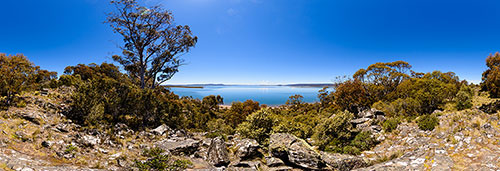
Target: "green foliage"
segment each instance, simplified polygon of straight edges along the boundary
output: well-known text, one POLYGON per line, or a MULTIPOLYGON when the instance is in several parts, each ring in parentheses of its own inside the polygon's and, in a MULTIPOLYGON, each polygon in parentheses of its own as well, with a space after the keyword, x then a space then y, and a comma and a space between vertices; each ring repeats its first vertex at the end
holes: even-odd
POLYGON ((316 126, 314 135, 312 137, 316 145, 322 150, 336 148, 341 147, 347 143, 351 137, 352 124, 350 122, 354 116, 352 113, 345 111, 347 112, 338 112, 333 116, 329 118, 324 120, 323 122, 316 126))
POLYGON ((0 109, 5 108, 12 105, 15 105, 18 99, 18 95, 23 91, 37 90, 43 87, 48 87, 51 80, 55 79, 58 73, 41 70, 39 66, 36 66, 31 62, 23 55, 11 55, 7 56, 6 54, 0 53, 0 109))
POLYGON ((350 146, 350 150, 349 148, 346 149, 344 146, 344 150, 343 153, 358 155, 363 151, 369 150, 377 144, 378 142, 372 135, 370 132, 364 131, 359 133, 358 133, 350 143, 350 144, 351 145, 345 147, 348 147, 350 146))
POLYGON ((246 120, 238 126, 236 131, 242 136, 248 138, 254 139, 258 142, 263 145, 267 145, 269 140, 269 137, 272 132, 272 127, 276 122, 274 118, 272 118, 272 114, 270 109, 265 108, 258 111, 251 114, 251 115, 247 116, 246 120))
POLYGON ((482 77, 482 81, 481 86, 484 91, 488 91, 489 92, 491 97, 496 98, 500 97, 500 53, 498 52, 497 51, 494 55, 490 54, 487 58, 486 61, 486 65, 488 68, 487 70, 483 72, 482 77))
POLYGON ((185 170, 188 166, 193 164, 190 161, 186 160, 178 160, 174 159, 168 155, 164 154, 165 151, 159 148, 153 148, 149 150, 147 149, 144 150, 142 155, 149 158, 144 162, 139 161, 135 160, 135 167, 136 167, 140 170, 148 171, 152 170, 165 171, 172 171, 185 170))
POLYGON ((244 102, 233 102, 230 109, 225 112, 223 117, 228 124, 232 127, 235 128, 246 119, 247 116, 259 110, 260 110, 259 102, 254 101, 250 100, 248 100, 244 102))
POLYGON ((287 105, 291 105, 294 106, 299 105, 303 103, 304 103, 303 100, 303 96, 301 95, 295 94, 297 95, 294 95, 290 96, 288 100, 286 102, 287 105))
POLYGON ((115 32, 122 36, 124 42, 121 48, 123 49, 123 56, 114 55, 113 59, 124 66, 124 68, 134 80, 141 88, 149 87, 154 88, 173 77, 182 63, 181 56, 189 51, 197 42, 197 37, 192 34, 189 26, 176 25, 171 12, 159 6, 155 6, 147 7, 143 6, 135 0, 112 0, 111 2, 114 6, 116 10, 108 14, 107 22, 115 32))
POLYGON ((233 127, 229 126, 224 119, 211 119, 207 124, 208 129, 207 130, 211 132, 213 134, 222 135, 224 134, 229 135, 234 133, 234 131, 233 127))
POLYGON ((397 127, 401 122, 402 121, 398 118, 393 117, 388 119, 382 124, 383 131, 384 129, 387 132, 391 132, 397 128, 397 127))
POLYGON ((320 90, 319 89, 318 96, 319 100, 320 98, 320 102, 323 108, 324 107, 332 106, 334 103, 335 98, 333 94, 328 91, 329 87, 325 87, 320 90))
POLYGON ((433 130, 438 124, 439 126, 439 119, 434 115, 424 115, 420 117, 419 117, 417 121, 417 123, 420 129, 423 130, 433 130))
POLYGON ((474 91, 473 88, 467 85, 462 85, 455 98, 456 103, 456 107, 458 110, 462 110, 471 108, 472 106, 472 99, 474 95, 474 91))
MULTIPOLYGON (((180 114, 181 107, 177 100, 179 97, 164 89, 150 89, 144 90, 131 83, 126 77, 122 77, 115 79, 112 77, 105 76, 98 78, 92 78, 82 83, 78 84, 76 91, 72 95, 73 102, 71 106, 71 111, 66 115, 69 117, 84 124, 89 125, 104 124, 111 125, 117 123, 124 123, 134 128, 139 128, 151 126, 156 126, 165 123, 174 128, 182 127, 184 117, 180 114)), ((97 74, 101 76, 106 74, 97 74)))
POLYGON ((347 110, 353 113, 357 113, 359 108, 364 108, 370 106, 372 102, 369 98, 369 95, 362 82, 359 80, 349 80, 344 82, 337 85, 334 94, 335 99, 334 100, 335 104, 342 110, 347 110))

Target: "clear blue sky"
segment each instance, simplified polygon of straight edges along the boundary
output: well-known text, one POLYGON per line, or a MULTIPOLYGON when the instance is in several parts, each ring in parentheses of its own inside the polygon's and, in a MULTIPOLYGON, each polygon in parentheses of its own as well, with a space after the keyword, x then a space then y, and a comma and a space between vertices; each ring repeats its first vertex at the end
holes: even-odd
MULTIPOLYGON (((456 72, 462 79, 477 82, 481 79, 481 74, 485 69, 485 59, 488 54, 500 50, 500 1, 492 0, 471 1, 449 0, 404 0, 222 0, 148 0, 143 2, 147 4, 163 3, 164 7, 173 11, 177 24, 190 25, 195 35, 199 37, 199 42, 190 54, 183 56, 188 65, 182 67, 180 72, 166 84, 193 83, 280 83, 331 82, 336 76, 351 75, 358 69, 367 67, 370 63, 403 60, 410 62, 414 70, 424 72, 436 70, 456 72)), ((100 63, 104 61, 112 62, 110 55, 121 53, 117 46, 122 43, 120 37, 112 32, 108 25, 103 23, 106 11, 112 9, 106 0, 12 0, 0 2, 0 52, 11 54, 22 53, 42 68, 61 73, 66 66, 81 63, 100 63)))

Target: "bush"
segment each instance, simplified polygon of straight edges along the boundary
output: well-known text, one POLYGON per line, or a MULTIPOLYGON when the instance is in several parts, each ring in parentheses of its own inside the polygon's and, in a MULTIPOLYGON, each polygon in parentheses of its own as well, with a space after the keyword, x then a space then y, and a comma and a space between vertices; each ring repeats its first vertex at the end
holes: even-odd
POLYGON ((272 114, 270 110, 266 108, 253 113, 247 117, 245 121, 237 127, 237 132, 242 136, 247 138, 254 139, 262 145, 267 145, 269 140, 269 136, 271 135, 273 126, 276 122, 274 118, 272 118, 272 114))
POLYGON ((351 137, 351 133, 352 125, 350 122, 354 117, 352 113, 345 111, 347 112, 338 112, 332 117, 326 119, 315 128, 315 132, 312 138, 317 146, 318 146, 320 150, 331 149, 342 147, 349 141, 351 137))
POLYGON ((370 132, 365 131, 358 133, 355 137, 351 142, 350 144, 351 148, 346 150, 345 147, 343 153, 351 154, 354 155, 358 155, 363 151, 369 150, 377 144, 378 142, 372 135, 370 132))
POLYGON ((170 171, 185 170, 189 165, 193 165, 190 161, 184 160, 178 160, 174 159, 166 154, 164 154, 165 151, 159 148, 152 148, 151 150, 145 149, 142 154, 144 157, 148 157, 148 158, 145 162, 135 161, 135 167, 136 167, 140 170, 148 171, 151 170, 172 170, 170 171))
POLYGON ((22 91, 26 91, 37 90, 43 87, 49 87, 49 83, 57 76, 57 72, 50 72, 45 70, 41 70, 40 67, 35 65, 31 62, 23 55, 14 55, 7 56, 6 54, 0 53, 0 109, 16 104, 19 96, 18 96, 22 91))
POLYGON ((497 51, 494 55, 490 54, 487 58, 486 61, 486 65, 488 68, 487 70, 483 72, 482 77, 482 81, 481 86, 484 91, 488 91, 489 92, 491 97, 496 98, 500 97, 500 53, 498 52, 497 51))
POLYGON ((438 124, 439 126, 439 119, 434 115, 422 115, 417 121, 418 125, 421 130, 433 130, 438 124))
POLYGON ((401 122, 399 118, 393 118, 395 117, 391 118, 390 118, 385 121, 384 122, 382 125, 383 130, 385 130, 387 132, 391 132, 397 128, 397 127, 401 122))
POLYGON ((230 109, 225 112, 224 114, 224 118, 227 124, 228 123, 231 127, 235 128, 246 119, 247 116, 259 110, 260 110, 259 102, 254 101, 250 100, 246 100, 245 102, 233 102, 230 109))
POLYGON ((222 135, 224 134, 229 135, 234 133, 234 129, 230 126, 228 125, 224 119, 211 119, 207 124, 208 131, 209 131, 213 134, 222 135))
POLYGON ((372 103, 370 99, 369 100, 369 95, 365 88, 364 87, 364 83, 358 80, 349 80, 339 84, 336 88, 336 90, 334 93, 334 101, 337 106, 342 110, 347 110, 350 112, 354 113, 358 112, 359 107, 360 108, 364 108, 369 107, 372 103))
POLYGON ((470 86, 464 85, 463 85, 458 92, 456 96, 456 106, 457 110, 461 110, 468 109, 472 107, 472 99, 474 95, 474 91, 470 86))
POLYGON ((180 106, 177 101, 178 97, 163 89, 142 89, 132 84, 112 79, 108 77, 98 79, 94 79, 83 83, 78 86, 72 97, 73 102, 71 106, 71 110, 67 116, 86 125, 95 125, 99 124, 112 125, 116 123, 124 123, 133 128, 155 127, 161 124, 165 123, 174 128, 179 128, 183 123, 183 118, 180 114, 180 106))

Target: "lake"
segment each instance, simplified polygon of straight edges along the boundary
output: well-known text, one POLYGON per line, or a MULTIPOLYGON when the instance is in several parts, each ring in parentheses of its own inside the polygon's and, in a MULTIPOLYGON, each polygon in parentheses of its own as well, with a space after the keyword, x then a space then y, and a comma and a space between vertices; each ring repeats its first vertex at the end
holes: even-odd
POLYGON ((296 94, 299 94, 303 96, 303 102, 315 102, 319 101, 317 96, 319 91, 323 87, 308 87, 286 86, 260 86, 232 85, 226 85, 224 86, 206 86, 202 88, 182 88, 174 87, 170 88, 174 93, 180 96, 192 96, 190 97, 201 99, 206 96, 213 95, 219 95, 223 97, 225 105, 231 105, 232 102, 238 101, 243 102, 249 99, 257 101, 261 104, 264 104, 272 106, 285 104, 289 97, 296 94))

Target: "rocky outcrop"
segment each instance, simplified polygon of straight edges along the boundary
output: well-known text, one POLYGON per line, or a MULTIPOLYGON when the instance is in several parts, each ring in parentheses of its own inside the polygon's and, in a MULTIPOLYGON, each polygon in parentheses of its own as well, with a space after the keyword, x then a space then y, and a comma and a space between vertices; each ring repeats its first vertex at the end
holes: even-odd
POLYGON ((211 139, 211 143, 210 146, 208 150, 207 161, 216 167, 227 166, 230 162, 229 158, 228 153, 227 147, 223 139, 219 137, 211 139))
POLYGON ((358 117, 352 120, 351 121, 354 127, 360 131, 366 131, 374 133, 378 133, 382 131, 382 127, 379 125, 382 123, 386 120, 385 115, 382 111, 373 108, 371 109, 362 111, 357 114, 358 117))
POLYGON ((174 155, 190 155, 196 152, 198 149, 200 145, 200 141, 192 139, 177 140, 175 139, 166 139, 155 143, 155 146, 169 152, 174 155))
POLYGON ((261 156, 260 152, 258 150, 260 147, 257 141, 252 139, 235 139, 234 141, 235 143, 232 148, 236 150, 234 155, 244 160, 247 159, 249 159, 261 156))
POLYGON ((363 158, 355 156, 350 155, 333 153, 321 152, 321 158, 326 162, 329 167, 335 170, 346 171, 350 170, 365 167, 369 165, 364 161, 364 159, 363 158))
POLYGON ((161 136, 166 134, 168 136, 173 130, 169 127, 167 125, 163 124, 164 125, 159 126, 156 128, 150 131, 152 132, 152 133, 156 135, 160 135, 161 136))
POLYGON ((309 145, 305 141, 294 136, 290 134, 280 133, 275 134, 271 134, 270 139, 269 152, 272 157, 276 157, 282 160, 287 164, 292 164, 290 165, 296 166, 300 168, 312 170, 318 170, 326 166, 321 157, 319 153, 317 152, 309 145))

